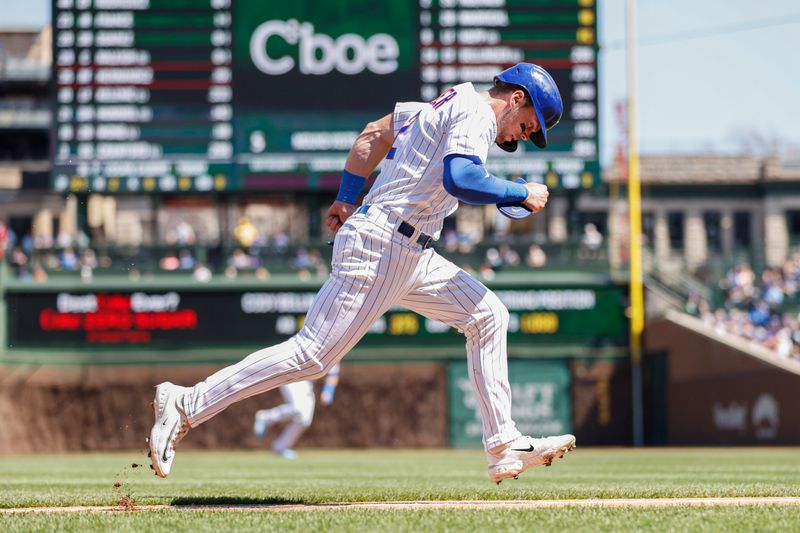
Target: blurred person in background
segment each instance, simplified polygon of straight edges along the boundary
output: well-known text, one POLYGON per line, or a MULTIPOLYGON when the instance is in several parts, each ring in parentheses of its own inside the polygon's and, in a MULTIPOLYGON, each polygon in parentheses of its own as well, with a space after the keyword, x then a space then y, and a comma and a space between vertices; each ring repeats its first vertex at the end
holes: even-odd
POLYGON ((36 283, 46 283, 48 279, 48 275, 45 269, 40 264, 36 264, 33 268, 32 275, 32 280, 36 283))
POLYGON ((80 268, 80 275, 83 282, 91 282, 93 279, 93 274, 98 265, 97 257, 93 249, 88 248, 83 250, 80 256, 79 262, 80 268))
POLYGON ((28 262, 28 258, 21 246, 15 246, 12 251, 10 259, 10 263, 13 275, 19 279, 28 279, 30 275, 28 262))
POLYGON ((470 233, 462 232, 458 232, 457 237, 458 242, 457 249, 458 253, 466 255, 470 254, 474 249, 475 245, 475 241, 470 233))
POLYGON ((701 305, 702 297, 698 293, 694 291, 690 291, 686 302, 684 306, 684 312, 692 316, 696 317, 700 317, 701 313, 701 305))
POLYGON ((180 220, 175 225, 175 226, 167 230, 165 237, 166 244, 173 246, 190 246, 196 243, 196 235, 193 227, 185 220, 180 220))
POLYGON ((172 252, 170 252, 162 258, 159 262, 159 269, 166 271, 174 271, 179 269, 180 265, 180 259, 172 252))
POLYGON ((478 273, 480 277, 484 279, 489 281, 493 280, 496 276, 496 272, 488 262, 484 262, 480 265, 478 273))
POLYGON ((310 253, 312 261, 312 265, 314 266, 316 273, 317 277, 327 277, 329 273, 326 261, 323 259, 322 255, 319 250, 313 249, 310 253))
POLYGON ((286 233, 281 231, 274 234, 271 239, 271 246, 274 252, 278 254, 282 254, 285 253, 289 245, 289 237, 286 233))
POLYGON ((503 268, 504 264, 503 260, 498 249, 494 247, 489 247, 486 251, 484 262, 488 267, 495 271, 497 271, 503 268))
POLYGON ((47 250, 53 247, 54 241, 51 235, 47 234, 39 234, 34 237, 34 247, 38 250, 47 250))
POLYGON ((233 232, 235 238, 242 247, 249 249, 257 240, 259 236, 258 230, 246 216, 239 217, 238 223, 233 232))
POLYGON ((603 244, 603 235, 598 230, 595 224, 591 223, 587 223, 584 227, 584 232, 581 238, 581 256, 587 258, 593 258, 597 256, 603 244))
POLYGON ((189 250, 183 248, 179 253, 179 268, 183 270, 192 270, 196 263, 195 259, 189 250))
POLYGON ((200 283, 206 283, 211 281, 212 277, 212 273, 210 269, 200 262, 196 262, 193 268, 192 277, 193 281, 200 283))
POLYGON ((526 265, 532 268, 539 268, 543 267, 546 263, 547 259, 546 254, 539 244, 534 243, 529 246, 526 258, 526 265))
POLYGON ((232 280, 237 278, 238 276, 238 270, 233 266, 229 264, 224 270, 224 274, 227 279, 232 280))
POLYGON ((63 270, 72 271, 78 269, 79 260, 77 255, 74 250, 71 246, 66 246, 62 251, 60 255, 60 266, 63 270))
POLYGON ((299 248, 296 252, 294 257, 292 260, 292 267, 297 270, 309 269, 313 266, 312 259, 307 249, 305 248, 299 248))
POLYGON ((498 252, 499 251, 500 256, 503 266, 513 268, 519 266, 520 262, 520 257, 518 253, 507 244, 504 243, 500 245, 498 252))
POLYGON ((26 234, 20 239, 19 243, 26 255, 30 257, 32 256, 35 250, 34 240, 31 234, 26 234))
MULTIPOLYGON (((315 409, 314 380, 305 380, 284 385, 279 388, 284 400, 283 404, 273 408, 256 411, 253 429, 256 436, 263 439, 272 425, 284 422, 288 422, 282 432, 272 443, 271 448, 274 453, 286 459, 295 459, 297 455, 293 448, 299 438, 311 424, 315 409)), ((324 379, 324 383, 320 395, 320 402, 327 407, 332 404, 339 381, 340 365, 336 364, 324 379)))
POLYGON ((72 246, 73 242, 72 235, 68 232, 64 230, 60 230, 56 238, 55 243, 57 247, 63 249, 72 246))
POLYGON ((456 253, 458 249, 458 236, 456 231, 452 229, 445 229, 442 235, 442 239, 444 242, 444 248, 447 253, 456 253))
POLYGON ((244 252, 243 248, 236 248, 231 256, 228 261, 228 266, 233 268, 237 270, 248 270, 253 268, 252 257, 244 252))

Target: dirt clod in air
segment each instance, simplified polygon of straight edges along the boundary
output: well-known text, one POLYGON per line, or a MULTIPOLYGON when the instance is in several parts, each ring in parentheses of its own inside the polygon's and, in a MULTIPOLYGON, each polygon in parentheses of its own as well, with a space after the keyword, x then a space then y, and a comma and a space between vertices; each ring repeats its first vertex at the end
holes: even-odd
POLYGON ((129 471, 144 466, 137 463, 131 463, 130 465, 126 465, 117 475, 113 485, 114 495, 120 510, 125 510, 129 511, 137 508, 134 498, 125 484, 127 480, 127 475, 129 471))

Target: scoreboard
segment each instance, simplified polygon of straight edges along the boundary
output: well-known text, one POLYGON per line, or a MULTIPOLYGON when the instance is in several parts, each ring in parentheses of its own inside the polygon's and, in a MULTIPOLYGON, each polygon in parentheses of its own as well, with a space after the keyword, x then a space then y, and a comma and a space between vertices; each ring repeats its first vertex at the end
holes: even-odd
POLYGON ((548 134, 548 150, 541 151, 526 142, 513 155, 492 147, 487 167, 497 175, 543 182, 553 188, 587 188, 598 184, 596 1, 592 0, 362 0, 267 2, 260 0, 53 0, 53 187, 55 191, 123 193, 335 189, 349 148, 365 123, 391 112, 395 101, 430 101, 449 86, 470 81, 480 90, 490 87, 494 74, 522 60, 545 66, 560 88, 566 109, 560 124, 548 134))
MULTIPOLYGON (((234 345, 265 345, 281 342, 299 331, 316 293, 311 291, 232 287, 217 289, 178 288, 166 290, 132 290, 110 291, 90 289, 74 291, 20 288, 7 293, 8 307, 16 311, 8 315, 8 344, 16 348, 73 348, 123 346, 162 348, 181 348, 227 344, 234 345)), ((604 285, 600 286, 530 287, 496 287, 496 294, 509 310, 509 340, 524 345, 532 341, 544 343, 571 343, 598 346, 617 346, 625 343, 627 330, 624 313, 625 285, 604 285)), ((390 310, 373 324, 361 344, 366 345, 396 345, 400 338, 404 347, 449 344, 463 347, 464 336, 444 324, 397 307, 390 310)))
POLYGON ((53 185, 56 190, 109 192, 208 191, 235 188, 233 137, 233 100, 232 19, 231 0, 55 0, 53 6, 54 80, 53 185))

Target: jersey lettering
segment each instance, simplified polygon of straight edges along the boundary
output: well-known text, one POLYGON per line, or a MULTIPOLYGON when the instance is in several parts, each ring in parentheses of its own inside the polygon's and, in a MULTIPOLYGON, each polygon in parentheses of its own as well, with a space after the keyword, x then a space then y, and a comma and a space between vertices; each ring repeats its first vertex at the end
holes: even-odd
MULTIPOLYGON (((386 159, 392 160, 397 149, 396 145, 401 142, 405 134, 418 119, 420 115, 420 112, 418 112, 411 117, 410 117, 398 131, 394 144, 387 155, 386 159)), ((452 86, 435 99, 430 102, 430 105, 436 110, 456 96, 457 92, 452 86)))
POLYGON ((437 109, 457 95, 455 88, 451 87, 444 92, 435 99, 430 102, 431 106, 435 109, 437 109))

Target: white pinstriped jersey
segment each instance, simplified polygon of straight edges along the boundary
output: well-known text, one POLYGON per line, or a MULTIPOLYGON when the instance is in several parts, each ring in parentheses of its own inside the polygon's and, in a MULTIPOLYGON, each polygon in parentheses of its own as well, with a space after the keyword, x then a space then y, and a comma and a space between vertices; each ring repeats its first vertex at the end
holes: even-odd
POLYGON ((437 238, 440 234, 444 218, 457 209, 459 201, 443 188, 443 158, 450 154, 475 155, 485 163, 489 148, 496 135, 496 118, 486 99, 474 90, 472 83, 464 83, 450 88, 430 103, 409 102, 396 104, 393 116, 395 140, 378 177, 364 200, 364 204, 376 204, 386 208, 422 232, 437 238))

